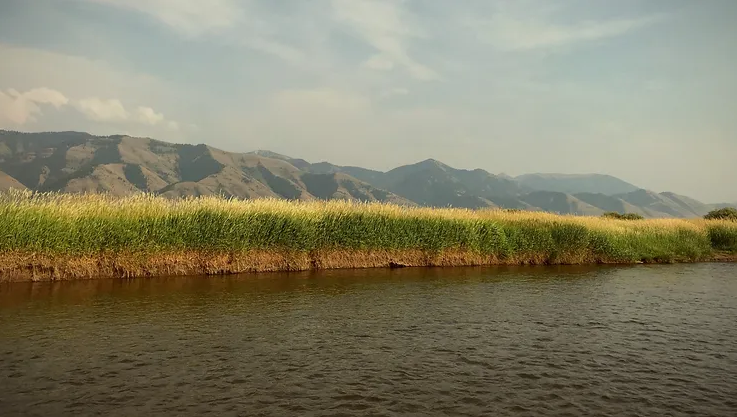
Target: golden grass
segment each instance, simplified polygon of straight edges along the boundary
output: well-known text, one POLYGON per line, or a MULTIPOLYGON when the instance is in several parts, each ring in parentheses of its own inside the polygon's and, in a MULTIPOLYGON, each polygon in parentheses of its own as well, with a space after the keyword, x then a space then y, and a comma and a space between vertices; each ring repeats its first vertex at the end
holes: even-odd
POLYGON ((13 191, 0 196, 0 279, 70 279, 75 278, 230 273, 261 271, 372 267, 400 264, 410 266, 443 266, 509 264, 569 264, 698 261, 737 252, 737 222, 696 219, 621 220, 609 218, 556 215, 542 212, 422 208, 338 200, 301 202, 270 199, 242 200, 208 197, 173 200, 143 194, 120 198, 107 195, 38 194, 13 191))

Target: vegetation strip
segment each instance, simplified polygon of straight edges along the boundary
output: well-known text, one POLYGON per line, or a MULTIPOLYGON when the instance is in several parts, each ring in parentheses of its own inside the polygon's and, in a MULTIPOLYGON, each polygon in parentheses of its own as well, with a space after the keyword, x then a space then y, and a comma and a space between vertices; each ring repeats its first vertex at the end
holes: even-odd
POLYGON ((341 201, 305 202, 266 199, 246 201, 208 197, 171 200, 145 194, 121 198, 102 195, 42 194, 14 191, 0 195, 0 280, 59 279, 195 274, 211 274, 325 268, 377 267, 395 265, 422 266, 450 266, 506 264, 551 264, 688 262, 729 259, 737 252, 737 222, 728 220, 628 219, 562 216, 541 212, 415 208, 384 204, 341 201))

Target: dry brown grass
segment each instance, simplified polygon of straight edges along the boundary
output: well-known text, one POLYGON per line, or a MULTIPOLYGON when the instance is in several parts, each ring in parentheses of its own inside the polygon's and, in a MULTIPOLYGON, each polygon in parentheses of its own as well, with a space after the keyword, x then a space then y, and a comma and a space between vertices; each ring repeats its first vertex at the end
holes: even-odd
MULTIPOLYGON (((598 257, 591 253, 584 255, 577 254, 552 261, 541 255, 501 259, 493 255, 486 255, 473 251, 455 249, 438 252, 415 250, 323 250, 310 253, 294 251, 254 250, 238 253, 217 253, 196 251, 157 253, 146 256, 136 253, 122 253, 79 256, 59 255, 49 255, 21 252, 0 252, 0 282, 66 280, 108 278, 132 278, 162 276, 210 275, 236 274, 256 272, 301 271, 320 269, 345 269, 401 267, 443 267, 509 265, 535 265, 550 264, 573 265, 600 263, 621 263, 620 261, 598 257)), ((710 260, 725 262, 737 261, 735 253, 717 252, 710 260)))

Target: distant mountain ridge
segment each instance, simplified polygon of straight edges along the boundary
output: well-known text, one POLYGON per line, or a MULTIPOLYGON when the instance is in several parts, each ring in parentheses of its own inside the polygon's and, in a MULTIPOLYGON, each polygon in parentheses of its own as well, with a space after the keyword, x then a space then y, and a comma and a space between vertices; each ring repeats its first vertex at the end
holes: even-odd
POLYGON ((80 132, 56 132, 28 133, 0 130, 0 190, 24 188, 41 191, 77 192, 105 192, 119 195, 146 192, 168 197, 220 195, 242 198, 268 197, 298 200, 333 199, 387 202, 396 204, 440 207, 487 208, 507 208, 550 211, 563 214, 600 215, 609 211, 640 214, 646 217, 700 217, 713 208, 730 205, 708 205, 691 198, 667 192, 655 193, 608 175, 527 174, 515 178, 505 175, 495 175, 481 169, 467 170, 454 168, 433 159, 398 167, 386 172, 351 166, 340 166, 325 162, 314 163, 265 150, 242 153, 228 152, 205 145, 175 144, 151 139, 120 135, 96 136, 80 132))
POLYGON ((636 191, 640 188, 613 176, 601 174, 538 174, 521 175, 515 178, 519 183, 536 190, 554 191, 572 194, 579 193, 600 193, 608 195, 623 194, 636 191))

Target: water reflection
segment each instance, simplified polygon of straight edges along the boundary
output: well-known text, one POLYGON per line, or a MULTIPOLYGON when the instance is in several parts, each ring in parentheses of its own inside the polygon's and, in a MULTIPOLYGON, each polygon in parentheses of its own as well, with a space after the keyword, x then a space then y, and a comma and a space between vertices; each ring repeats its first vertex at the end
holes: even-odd
POLYGON ((99 296, 125 297, 130 296, 176 296, 195 293, 199 295, 215 294, 223 292, 252 293, 274 293, 322 291, 339 293, 355 286, 410 283, 420 281, 442 286, 464 285, 470 283, 512 280, 516 281, 534 279, 551 280, 572 280, 590 277, 600 278, 610 272, 620 271, 628 267, 586 266, 537 266, 529 267, 511 266, 497 267, 372 269, 312 271, 288 273, 266 273, 218 276, 169 277, 42 282, 0 283, 0 308, 17 306, 36 301, 47 303, 83 303, 99 296))

